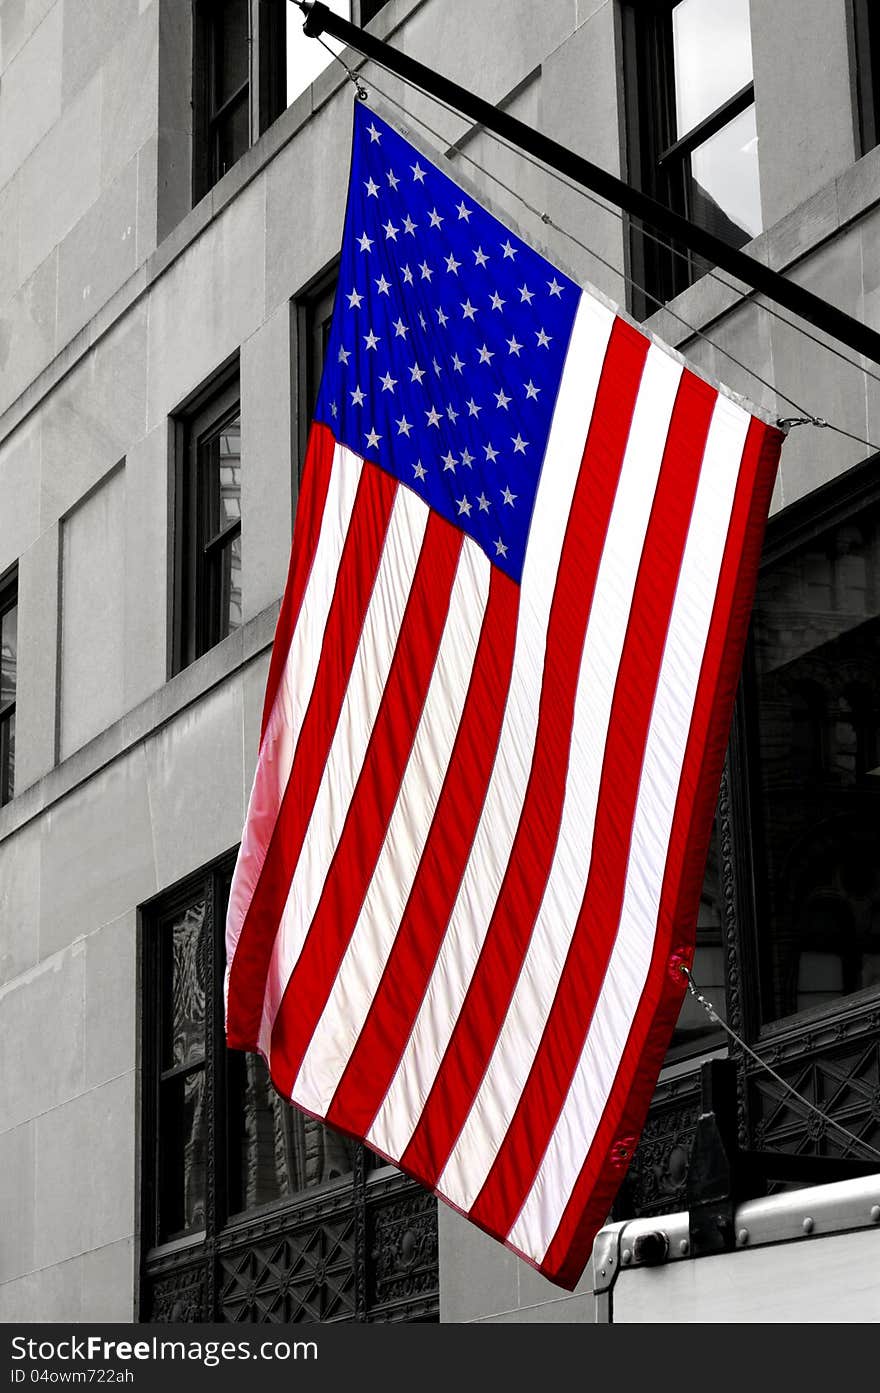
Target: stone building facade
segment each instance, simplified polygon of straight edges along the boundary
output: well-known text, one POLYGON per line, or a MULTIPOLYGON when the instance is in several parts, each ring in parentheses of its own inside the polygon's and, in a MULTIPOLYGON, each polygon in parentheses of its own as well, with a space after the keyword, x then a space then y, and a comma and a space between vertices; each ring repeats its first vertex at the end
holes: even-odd
MULTIPOLYGON (((330 308, 345 192, 353 88, 335 63, 304 87, 281 0, 3 0, 0 28, 0 1320, 593 1320, 590 1269, 574 1295, 560 1292, 397 1174, 278 1106, 255 1064, 224 1059, 219 1014, 223 908, 253 772, 273 629, 286 574, 299 469, 330 308)), ((879 365, 838 358, 738 285, 715 277, 389 75, 363 66, 371 103, 442 148, 523 231, 711 373, 779 416, 817 416, 855 436, 802 426, 786 442, 701 911, 697 967, 733 1026, 806 1095, 877 1146, 880 1130, 880 874, 877 870, 880 576, 880 486, 868 442, 880 440, 879 365)), ((612 0, 391 0, 353 7, 371 30, 608 169, 642 185, 876 328, 880 319, 880 24, 864 0, 657 0, 645 5, 612 0)), ((621 1205, 643 1215, 682 1207, 701 1059, 728 1047, 698 1016, 684 1014, 621 1205)), ((740 1060, 740 1133, 768 1148, 833 1155, 843 1147, 740 1060)))

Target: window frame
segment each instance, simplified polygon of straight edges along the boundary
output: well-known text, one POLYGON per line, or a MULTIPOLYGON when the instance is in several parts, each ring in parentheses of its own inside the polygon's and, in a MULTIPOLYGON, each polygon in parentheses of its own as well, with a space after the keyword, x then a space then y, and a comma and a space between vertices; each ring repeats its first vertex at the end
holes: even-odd
POLYGON ((850 0, 847 9, 848 31, 853 92, 853 102, 858 156, 863 155, 880 144, 880 19, 875 0, 850 0))
MULTIPOLYGON (((9 727, 16 722, 17 696, 17 679, 16 690, 12 699, 4 704, 0 701, 0 808, 10 803, 15 796, 14 767, 10 774, 9 761, 9 727)), ((13 609, 18 610, 18 568, 15 564, 0 580, 0 620, 13 609)), ((16 614, 16 633, 18 626, 18 618, 16 614)))
MULTIPOLYGON (((672 13, 680 0, 625 0, 621 7, 626 158, 630 184, 679 214, 691 218, 689 160, 693 153, 755 103, 754 79, 740 88, 679 139, 675 138, 675 76, 672 13)), ((711 264, 681 243, 666 238, 639 219, 628 217, 625 250, 630 288, 630 308, 636 319, 645 319, 711 269, 711 264)))
POLYGON ((235 163, 286 108, 285 0, 245 0, 248 14, 247 79, 214 110, 213 97, 214 54, 218 19, 212 8, 212 0, 193 0, 192 95, 193 123, 192 154, 192 201, 195 206, 228 171, 219 169, 219 153, 215 140, 216 129, 223 116, 242 98, 247 102, 247 145, 235 163))
POLYGON ((215 556, 242 534, 242 517, 209 536, 210 491, 204 486, 201 447, 207 438, 219 432, 237 416, 241 419, 241 396, 238 354, 178 411, 173 420, 174 485, 173 564, 170 676, 181 671, 229 635, 221 632, 222 622, 215 601, 209 564, 215 556))
POLYGON ((296 437, 298 454, 297 481, 301 480, 310 427, 313 419, 323 367, 323 363, 338 283, 340 262, 337 255, 303 290, 295 300, 297 349, 296 356, 296 396, 297 408, 296 437))

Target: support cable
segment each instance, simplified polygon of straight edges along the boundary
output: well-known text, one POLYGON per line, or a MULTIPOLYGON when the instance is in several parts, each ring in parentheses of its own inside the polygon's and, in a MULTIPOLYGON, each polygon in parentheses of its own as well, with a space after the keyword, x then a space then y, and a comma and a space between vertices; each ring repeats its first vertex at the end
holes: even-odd
POLYGON ((680 970, 686 978, 690 994, 706 1012, 713 1023, 719 1026, 744 1052, 779 1084, 785 1092, 794 1098, 805 1108, 841 1133, 852 1143, 870 1153, 871 1157, 880 1160, 880 1151, 871 1144, 850 1131, 799 1093, 775 1070, 759 1055, 744 1042, 721 1017, 710 1001, 701 993, 689 968, 681 963, 680 970))

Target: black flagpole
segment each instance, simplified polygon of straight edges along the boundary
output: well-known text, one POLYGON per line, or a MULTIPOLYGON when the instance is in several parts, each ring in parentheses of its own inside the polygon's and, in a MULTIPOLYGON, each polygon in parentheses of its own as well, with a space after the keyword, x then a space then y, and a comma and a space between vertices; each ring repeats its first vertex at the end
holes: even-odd
POLYGON ((458 110, 517 147, 635 217, 643 220, 670 238, 677 240, 708 261, 725 269, 740 280, 856 352, 880 364, 880 333, 722 240, 478 96, 335 14, 321 0, 293 0, 305 14, 304 33, 311 38, 326 32, 404 80, 458 110))

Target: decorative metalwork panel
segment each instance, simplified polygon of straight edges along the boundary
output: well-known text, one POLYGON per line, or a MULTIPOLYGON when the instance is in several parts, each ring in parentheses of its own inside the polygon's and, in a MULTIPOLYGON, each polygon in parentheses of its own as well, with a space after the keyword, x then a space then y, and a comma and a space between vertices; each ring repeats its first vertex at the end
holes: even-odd
POLYGON ((436 1200, 428 1193, 409 1187, 389 1201, 369 1205, 367 1211, 367 1286, 368 1320, 386 1320, 422 1318, 436 1311, 438 1299, 438 1248, 436 1200))
MULTIPOLYGON (((761 1050, 764 1058, 798 1093, 861 1140, 878 1149, 880 1145, 880 1012, 875 1010, 847 1019, 839 1019, 800 1033, 761 1050)), ((843 1156, 864 1160, 865 1154, 833 1126, 802 1105, 764 1072, 749 1072, 749 1097, 754 1147, 802 1155, 843 1156)))
POLYGON ((690 1150, 700 1111, 699 1073, 695 1072, 658 1086, 638 1147, 614 1207, 614 1218, 644 1217, 681 1211, 687 1207, 686 1190, 690 1150))
POLYGON ((145 1319, 150 1322, 161 1323, 199 1323, 210 1319, 206 1299, 204 1265, 174 1269, 148 1280, 149 1298, 145 1310, 145 1319))
POLYGON ((355 1319, 355 1222, 352 1210, 320 1223, 289 1230, 285 1235, 260 1244, 252 1242, 233 1251, 220 1253, 219 1316, 220 1321, 258 1323, 330 1322, 355 1319))

